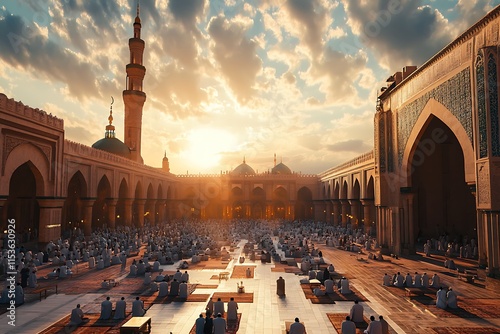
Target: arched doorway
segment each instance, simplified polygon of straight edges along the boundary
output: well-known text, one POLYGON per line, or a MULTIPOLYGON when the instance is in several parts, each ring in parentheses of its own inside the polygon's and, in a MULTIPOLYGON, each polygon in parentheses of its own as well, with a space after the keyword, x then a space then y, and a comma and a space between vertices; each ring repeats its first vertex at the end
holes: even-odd
POLYGON ((81 172, 77 171, 73 176, 68 184, 67 193, 67 197, 64 204, 63 215, 63 219, 61 229, 61 234, 63 238, 70 238, 74 233, 83 229, 83 226, 80 226, 84 217, 82 202, 82 198, 87 197, 87 185, 81 172))
MULTIPOLYGON (((36 197, 43 194, 44 185, 42 176, 36 167, 29 161, 17 167, 10 178, 9 189, 9 194, 6 205, 7 209, 7 215, 8 219, 15 219, 16 229, 16 237, 20 243, 34 242, 38 240, 40 207, 36 197)), ((7 221, 2 222, 2 232, 6 227, 7 221)))
POLYGON ((465 181, 464 154, 461 146, 454 133, 439 118, 432 116, 423 131, 410 157, 411 189, 414 196, 414 238, 436 238, 441 235, 446 234, 452 238, 466 236, 476 238, 476 210, 475 199, 465 181), (442 133, 438 142, 434 139, 437 132, 442 133))
POLYGON ((238 201, 234 202, 233 205, 232 210, 233 214, 233 218, 244 218, 244 210, 242 202, 238 201))
POLYGON ((313 219, 314 215, 314 206, 312 198, 312 194, 311 190, 306 187, 299 188, 297 195, 297 202, 295 206, 295 218, 298 219, 305 219, 303 220, 313 219))
POLYGON ((287 214, 286 209, 286 205, 288 202, 288 194, 286 190, 282 187, 281 186, 276 188, 273 194, 273 218, 276 219, 285 219, 287 214))
POLYGON ((260 219, 265 217, 265 211, 266 195, 264 189, 260 187, 257 187, 252 190, 251 197, 251 217, 254 219, 260 219))
POLYGON ((115 209, 116 217, 115 224, 117 227, 120 226, 124 226, 131 223, 129 222, 131 221, 127 221, 126 208, 126 201, 129 196, 128 195, 128 187, 127 183, 125 179, 123 179, 120 183, 117 203, 116 204, 116 211, 115 209))
POLYGON ((98 185, 97 192, 97 197, 92 210, 92 229, 97 228, 101 228, 107 226, 108 218, 108 208, 106 200, 111 197, 111 187, 108 178, 104 175, 101 179, 98 185))

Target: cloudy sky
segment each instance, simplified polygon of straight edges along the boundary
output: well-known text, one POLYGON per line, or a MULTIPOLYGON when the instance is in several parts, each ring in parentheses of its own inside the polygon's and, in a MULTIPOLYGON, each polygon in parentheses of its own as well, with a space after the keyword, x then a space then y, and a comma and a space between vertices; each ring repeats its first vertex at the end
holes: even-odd
MULTIPOLYGON (((389 75, 407 65, 420 65, 498 4, 500 0, 165 0, 141 0, 142 37, 146 43, 144 64, 147 69, 144 87, 147 97, 143 112, 142 155, 146 164, 159 167, 165 150, 173 173, 217 173, 235 168, 244 158, 258 173, 273 168, 273 153, 295 172, 318 173, 370 150, 373 146, 373 117, 377 92, 389 75)), ((132 23, 136 12, 136 0, 0 0, 0 92, 33 107, 37 107, 64 119, 67 139, 90 145, 104 136, 111 96, 115 97, 114 114, 117 137, 123 140, 123 103, 121 95, 125 85, 125 65, 129 62, 128 39, 133 33, 132 23)))

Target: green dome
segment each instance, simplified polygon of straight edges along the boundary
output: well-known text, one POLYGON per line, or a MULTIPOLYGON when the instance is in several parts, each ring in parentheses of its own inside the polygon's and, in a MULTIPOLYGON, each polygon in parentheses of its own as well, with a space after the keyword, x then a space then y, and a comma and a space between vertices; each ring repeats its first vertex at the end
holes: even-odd
POLYGON ((127 145, 126 146, 123 142, 116 138, 112 137, 107 137, 109 138, 105 138, 101 139, 93 144, 92 147, 98 149, 130 159, 130 150, 127 145))
POLYGON ((289 167, 284 164, 282 162, 278 164, 273 168, 272 169, 272 174, 292 174, 292 172, 289 167))

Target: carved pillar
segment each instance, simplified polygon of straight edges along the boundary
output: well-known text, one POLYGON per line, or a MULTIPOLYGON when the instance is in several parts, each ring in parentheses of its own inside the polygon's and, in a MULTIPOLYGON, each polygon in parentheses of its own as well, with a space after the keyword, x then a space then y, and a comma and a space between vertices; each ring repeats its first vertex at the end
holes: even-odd
POLYGON ((328 201, 325 201, 325 223, 332 224, 332 204, 330 200, 326 200, 328 201))
POLYGON ((57 240, 61 234, 62 210, 64 203, 64 199, 37 199, 39 206, 39 233, 38 242, 48 242, 52 240, 57 240))
POLYGON ((339 200, 332 200, 333 210, 333 224, 336 225, 340 225, 341 221, 341 204, 339 200))
POLYGON ((96 200, 92 199, 84 199, 86 200, 82 200, 83 222, 82 221, 83 226, 80 227, 84 230, 83 231, 84 235, 87 236, 91 235, 92 229, 92 220, 93 206, 96 200))
POLYGON ((374 221, 372 215, 372 208, 374 201, 370 199, 364 199, 360 201, 363 207, 363 217, 365 233, 371 233, 372 226, 374 226, 374 221))
POLYGON ((124 215, 123 219, 125 226, 131 226, 132 224, 132 209, 133 199, 125 199, 124 202, 124 215))
POLYGON ((349 218, 348 216, 350 213, 350 204, 348 200, 341 200, 341 211, 342 217, 341 219, 342 227, 346 227, 347 226, 348 218, 349 218))
POLYGON ((106 203, 108 208, 108 227, 114 229, 116 226, 116 208, 117 200, 115 199, 107 199, 106 203))
POLYGON ((137 221, 136 223, 138 227, 143 227, 144 225, 144 220, 145 206, 146 200, 144 199, 136 199, 135 202, 136 210, 137 218, 136 216, 137 221))

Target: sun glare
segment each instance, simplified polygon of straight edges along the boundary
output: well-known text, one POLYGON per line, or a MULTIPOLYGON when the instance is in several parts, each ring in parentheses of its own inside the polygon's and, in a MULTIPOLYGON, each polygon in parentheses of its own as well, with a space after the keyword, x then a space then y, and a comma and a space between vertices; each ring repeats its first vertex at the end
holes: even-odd
POLYGON ((227 132, 220 129, 210 128, 198 128, 192 130, 187 137, 189 143, 187 149, 184 153, 186 159, 190 161, 190 165, 194 167, 192 173, 215 173, 217 172, 216 168, 220 167, 221 153, 231 151, 236 147, 234 136, 227 132))

